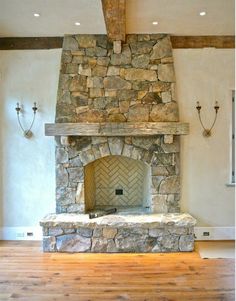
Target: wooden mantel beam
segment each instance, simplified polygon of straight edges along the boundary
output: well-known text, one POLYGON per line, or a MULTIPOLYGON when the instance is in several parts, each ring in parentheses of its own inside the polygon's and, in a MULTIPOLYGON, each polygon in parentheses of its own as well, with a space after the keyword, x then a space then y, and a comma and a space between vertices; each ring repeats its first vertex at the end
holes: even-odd
POLYGON ((125 1, 127 0, 101 0, 102 2, 103 11, 107 32, 108 38, 112 41, 125 41, 126 31, 125 7, 125 1))
POLYGON ((189 124, 181 122, 139 122, 135 123, 129 122, 122 122, 118 123, 59 123, 45 124, 45 135, 48 136, 142 136, 165 135, 185 135, 189 133, 189 124))

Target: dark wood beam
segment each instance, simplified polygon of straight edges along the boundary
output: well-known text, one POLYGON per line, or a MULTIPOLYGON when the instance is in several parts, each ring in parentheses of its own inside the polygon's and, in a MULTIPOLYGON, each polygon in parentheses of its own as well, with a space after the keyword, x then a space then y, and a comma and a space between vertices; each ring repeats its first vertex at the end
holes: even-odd
POLYGON ((172 47, 175 49, 182 48, 203 48, 207 47, 224 48, 235 48, 235 37, 233 36, 171 36, 172 47))
POLYGON ((34 49, 47 49, 62 48, 63 38, 64 37, 10 37, 8 38, 0 38, 0 50, 15 50, 34 49))
MULTIPOLYGON (((0 50, 16 50, 33 49, 47 49, 62 48, 63 38, 64 37, 16 37, 6 38, 2 37, 0 40, 0 50)), ((184 48, 202 48, 206 47, 225 48, 235 48, 235 36, 170 36, 171 40, 173 49, 184 48)))
POLYGON ((112 41, 125 41, 126 30, 125 9, 125 0, 101 0, 102 2, 103 11, 107 32, 108 38, 112 41))

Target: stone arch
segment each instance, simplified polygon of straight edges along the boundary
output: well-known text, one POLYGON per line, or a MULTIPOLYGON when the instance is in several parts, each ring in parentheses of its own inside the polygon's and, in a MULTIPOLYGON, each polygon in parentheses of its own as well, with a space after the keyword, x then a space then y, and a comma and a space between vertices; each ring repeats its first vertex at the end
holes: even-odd
POLYGON ((137 160, 141 160, 150 166, 152 158, 152 152, 140 147, 138 147, 132 144, 125 143, 125 138, 121 137, 102 137, 102 142, 93 145, 89 148, 85 150, 80 152, 80 159, 83 165, 84 166, 98 159, 109 156, 114 155, 123 156, 128 158, 137 160))

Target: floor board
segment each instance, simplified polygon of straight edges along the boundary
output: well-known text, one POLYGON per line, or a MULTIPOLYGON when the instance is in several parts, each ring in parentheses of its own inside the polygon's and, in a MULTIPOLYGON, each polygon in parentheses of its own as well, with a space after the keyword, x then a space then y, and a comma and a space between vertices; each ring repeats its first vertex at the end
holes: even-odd
POLYGON ((121 301, 129 300, 140 301, 234 301, 234 259, 201 259, 197 252, 187 253, 147 254, 77 254, 43 253, 39 242, 21 241, 0 241, 0 300, 39 301, 65 301, 106 301, 110 300, 121 301))

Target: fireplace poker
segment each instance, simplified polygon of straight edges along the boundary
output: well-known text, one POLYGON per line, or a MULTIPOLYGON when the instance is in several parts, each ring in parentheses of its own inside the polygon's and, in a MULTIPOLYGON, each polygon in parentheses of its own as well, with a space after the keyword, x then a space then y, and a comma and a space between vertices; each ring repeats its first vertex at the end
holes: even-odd
POLYGON ((117 212, 117 208, 110 208, 112 209, 107 209, 103 211, 96 213, 89 213, 89 218, 91 219, 96 218, 107 215, 117 212))

